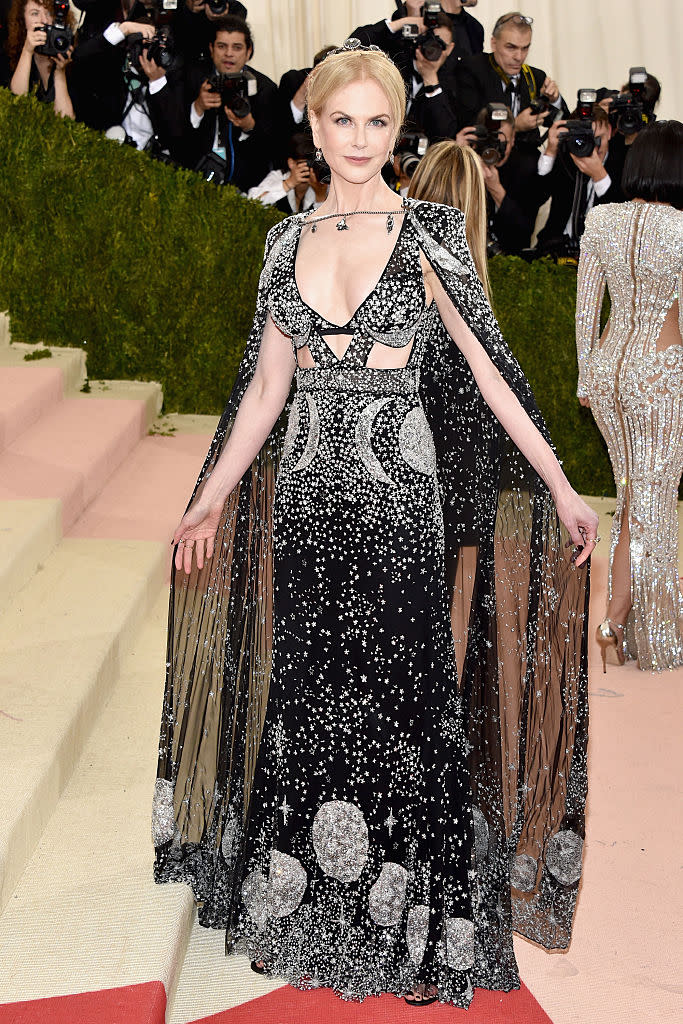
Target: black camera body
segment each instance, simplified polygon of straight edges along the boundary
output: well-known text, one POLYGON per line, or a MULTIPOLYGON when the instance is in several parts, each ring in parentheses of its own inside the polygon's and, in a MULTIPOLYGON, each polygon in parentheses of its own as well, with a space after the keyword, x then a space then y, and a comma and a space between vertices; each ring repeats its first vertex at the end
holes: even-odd
POLYGON ((542 114, 546 114, 553 108, 553 104, 549 97, 543 93, 530 100, 529 108, 534 115, 542 114))
POLYGON ((645 68, 641 66, 629 68, 629 87, 626 92, 616 95, 613 99, 609 109, 610 122, 615 130, 626 136, 632 135, 638 132, 654 119, 653 104, 647 102, 646 95, 647 73, 645 68))
POLYGON ((411 43, 414 57, 416 49, 420 48, 426 60, 437 63, 448 45, 434 32, 438 25, 438 18, 442 11, 441 3, 424 3, 422 10, 422 17, 426 30, 420 35, 417 26, 409 24, 404 26, 402 32, 403 39, 411 43))
POLYGON ((42 26, 46 33, 46 42, 40 46, 36 48, 36 52, 51 57, 55 57, 59 55, 66 55, 73 42, 74 37, 72 30, 68 27, 69 5, 68 0, 55 0, 54 7, 54 24, 42 26))
POLYGON ((560 137, 560 144, 571 154, 577 157, 587 157, 593 153, 597 145, 597 141, 593 132, 593 107, 597 100, 597 91, 593 89, 578 89, 576 116, 566 122, 566 133, 560 137))
POLYGON ((249 77, 242 72, 225 73, 214 70, 207 80, 211 91, 220 94, 222 105, 228 108, 238 118, 246 117, 251 111, 251 105, 248 98, 249 92, 249 77))
POLYGON ((486 108, 487 114, 485 123, 474 125, 476 137, 472 147, 479 155, 484 163, 490 167, 497 166, 504 157, 507 147, 507 140, 501 136, 500 129, 501 124, 506 122, 508 114, 505 104, 492 102, 488 104, 486 108))
POLYGON ((399 159, 399 164, 402 175, 411 178, 427 150, 429 143, 428 137, 417 131, 407 131, 399 138, 395 152, 399 159))
POLYGON ((173 66, 175 55, 175 50, 171 36, 161 27, 151 39, 147 39, 140 33, 131 33, 126 39, 126 48, 129 65, 139 74, 144 76, 140 63, 140 57, 144 52, 148 60, 152 61, 165 70, 169 70, 173 66))

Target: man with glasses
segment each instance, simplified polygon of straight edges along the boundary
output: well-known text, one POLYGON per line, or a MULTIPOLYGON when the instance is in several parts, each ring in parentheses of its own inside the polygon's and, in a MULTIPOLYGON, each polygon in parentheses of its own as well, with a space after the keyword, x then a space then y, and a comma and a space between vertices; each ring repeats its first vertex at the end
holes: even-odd
POLYGON ((541 70, 526 64, 532 37, 532 18, 517 11, 502 15, 495 23, 491 41, 491 52, 474 55, 460 62, 457 69, 457 96, 459 126, 474 125, 479 111, 490 102, 502 102, 511 109, 515 117, 516 145, 537 148, 540 143, 539 125, 549 126, 559 115, 568 113, 556 83, 541 70), (539 100, 544 102, 544 110, 535 113, 531 104, 539 100))

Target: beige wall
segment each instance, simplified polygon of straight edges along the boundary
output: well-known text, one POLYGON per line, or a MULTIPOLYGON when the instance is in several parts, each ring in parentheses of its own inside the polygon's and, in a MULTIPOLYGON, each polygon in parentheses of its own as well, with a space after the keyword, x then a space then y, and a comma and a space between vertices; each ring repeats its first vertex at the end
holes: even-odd
MULTIPOLYGON (((643 64, 661 80, 663 89, 659 116, 683 118, 683 0, 525 0, 521 10, 534 18, 534 40, 529 59, 531 63, 544 69, 556 79, 570 106, 579 87, 620 86, 626 79, 630 65, 643 64)), ((378 20, 394 11, 392 0, 244 0, 256 39, 255 66, 277 80, 287 68, 307 66, 318 49, 327 43, 339 44, 357 24, 378 20)), ((480 0, 473 12, 486 28, 486 49, 492 26, 497 16, 512 8, 503 0, 480 0)))

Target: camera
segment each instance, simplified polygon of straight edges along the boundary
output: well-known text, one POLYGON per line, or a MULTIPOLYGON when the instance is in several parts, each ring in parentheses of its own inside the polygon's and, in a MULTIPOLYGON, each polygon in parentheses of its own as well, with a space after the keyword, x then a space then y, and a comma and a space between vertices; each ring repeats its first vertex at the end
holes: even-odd
POLYGON ((46 56, 55 57, 61 54, 66 55, 73 42, 73 31, 68 27, 69 5, 68 0, 55 0, 54 7, 54 24, 42 26, 47 34, 45 43, 36 48, 36 52, 46 56))
POLYGON ((508 114, 507 108, 504 104, 492 102, 487 105, 485 122, 474 126, 476 137, 472 147, 479 155, 484 163, 490 167, 497 166, 504 157, 507 147, 507 141, 500 131, 501 124, 506 122, 508 114))
POLYGON ((560 137, 560 144, 571 154, 577 157, 586 157, 591 155, 595 150, 597 143, 592 127, 593 117, 593 107, 597 100, 597 89, 579 89, 577 97, 577 106, 574 117, 566 122, 566 133, 560 137))
POLYGON ((435 30, 439 23, 438 18, 442 11, 441 3, 425 3, 422 8, 422 16, 425 27, 425 32, 419 35, 417 25, 408 24, 403 27, 402 34, 403 39, 412 43, 413 55, 419 47, 427 61, 434 62, 438 61, 447 47, 446 43, 436 34, 435 30))
POLYGON ((228 0, 205 0, 207 6, 212 15, 218 16, 225 14, 228 8, 228 0))
POLYGON ((257 82, 255 77, 244 71, 229 73, 225 73, 214 70, 207 80, 211 91, 220 93, 222 105, 228 108, 238 118, 246 117, 251 111, 251 106, 248 97, 255 94, 257 90, 257 82))
POLYGON ((429 143, 428 137, 416 131, 408 131, 401 136, 396 147, 396 155, 399 159, 400 172, 410 179, 427 150, 429 143))
POLYGON ((638 132, 649 123, 653 116, 653 105, 646 100, 647 73, 645 67, 630 67, 629 74, 629 87, 627 91, 615 96, 609 108, 609 118, 614 129, 627 136, 638 132))
POLYGON ((532 99, 529 104, 529 108, 534 115, 542 114, 546 114, 553 108, 553 104, 549 97, 542 92, 539 96, 532 99))
POLYGON ((174 63, 175 51, 172 40, 169 34, 161 27, 151 39, 145 39, 141 33, 131 33, 126 39, 127 60, 128 66, 139 74, 144 74, 139 62, 141 56, 144 51, 148 60, 152 61, 165 70, 169 70, 174 63))

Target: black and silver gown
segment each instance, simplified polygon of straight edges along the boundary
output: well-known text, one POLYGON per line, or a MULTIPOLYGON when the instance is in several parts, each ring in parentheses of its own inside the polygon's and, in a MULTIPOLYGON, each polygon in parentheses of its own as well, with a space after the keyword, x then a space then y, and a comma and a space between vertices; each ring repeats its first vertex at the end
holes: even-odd
POLYGON ((298 349, 307 346, 316 366, 297 369, 293 397, 261 452, 226 503, 214 556, 202 572, 174 573, 171 594, 167 678, 153 819, 157 881, 184 880, 193 885, 202 925, 226 928, 227 948, 264 961, 268 972, 298 987, 328 986, 348 1000, 434 982, 441 1000, 467 1007, 476 986, 509 991, 519 984, 512 944, 513 928, 551 948, 567 946, 581 870, 586 788, 586 663, 587 567, 575 570, 548 490, 493 418, 434 304, 426 307, 420 250, 428 257, 452 301, 541 430, 546 431, 520 369, 501 338, 467 250, 460 211, 408 199, 392 253, 375 287, 345 326, 332 325, 301 299, 293 270, 304 215, 289 217, 269 231, 253 332, 195 493, 215 464, 253 371, 267 314, 298 349), (367 367, 372 346, 409 347, 408 364, 398 370, 367 367), (459 618, 467 640, 458 674, 453 631, 459 618), (349 346, 338 360, 326 339, 343 332, 349 346))

